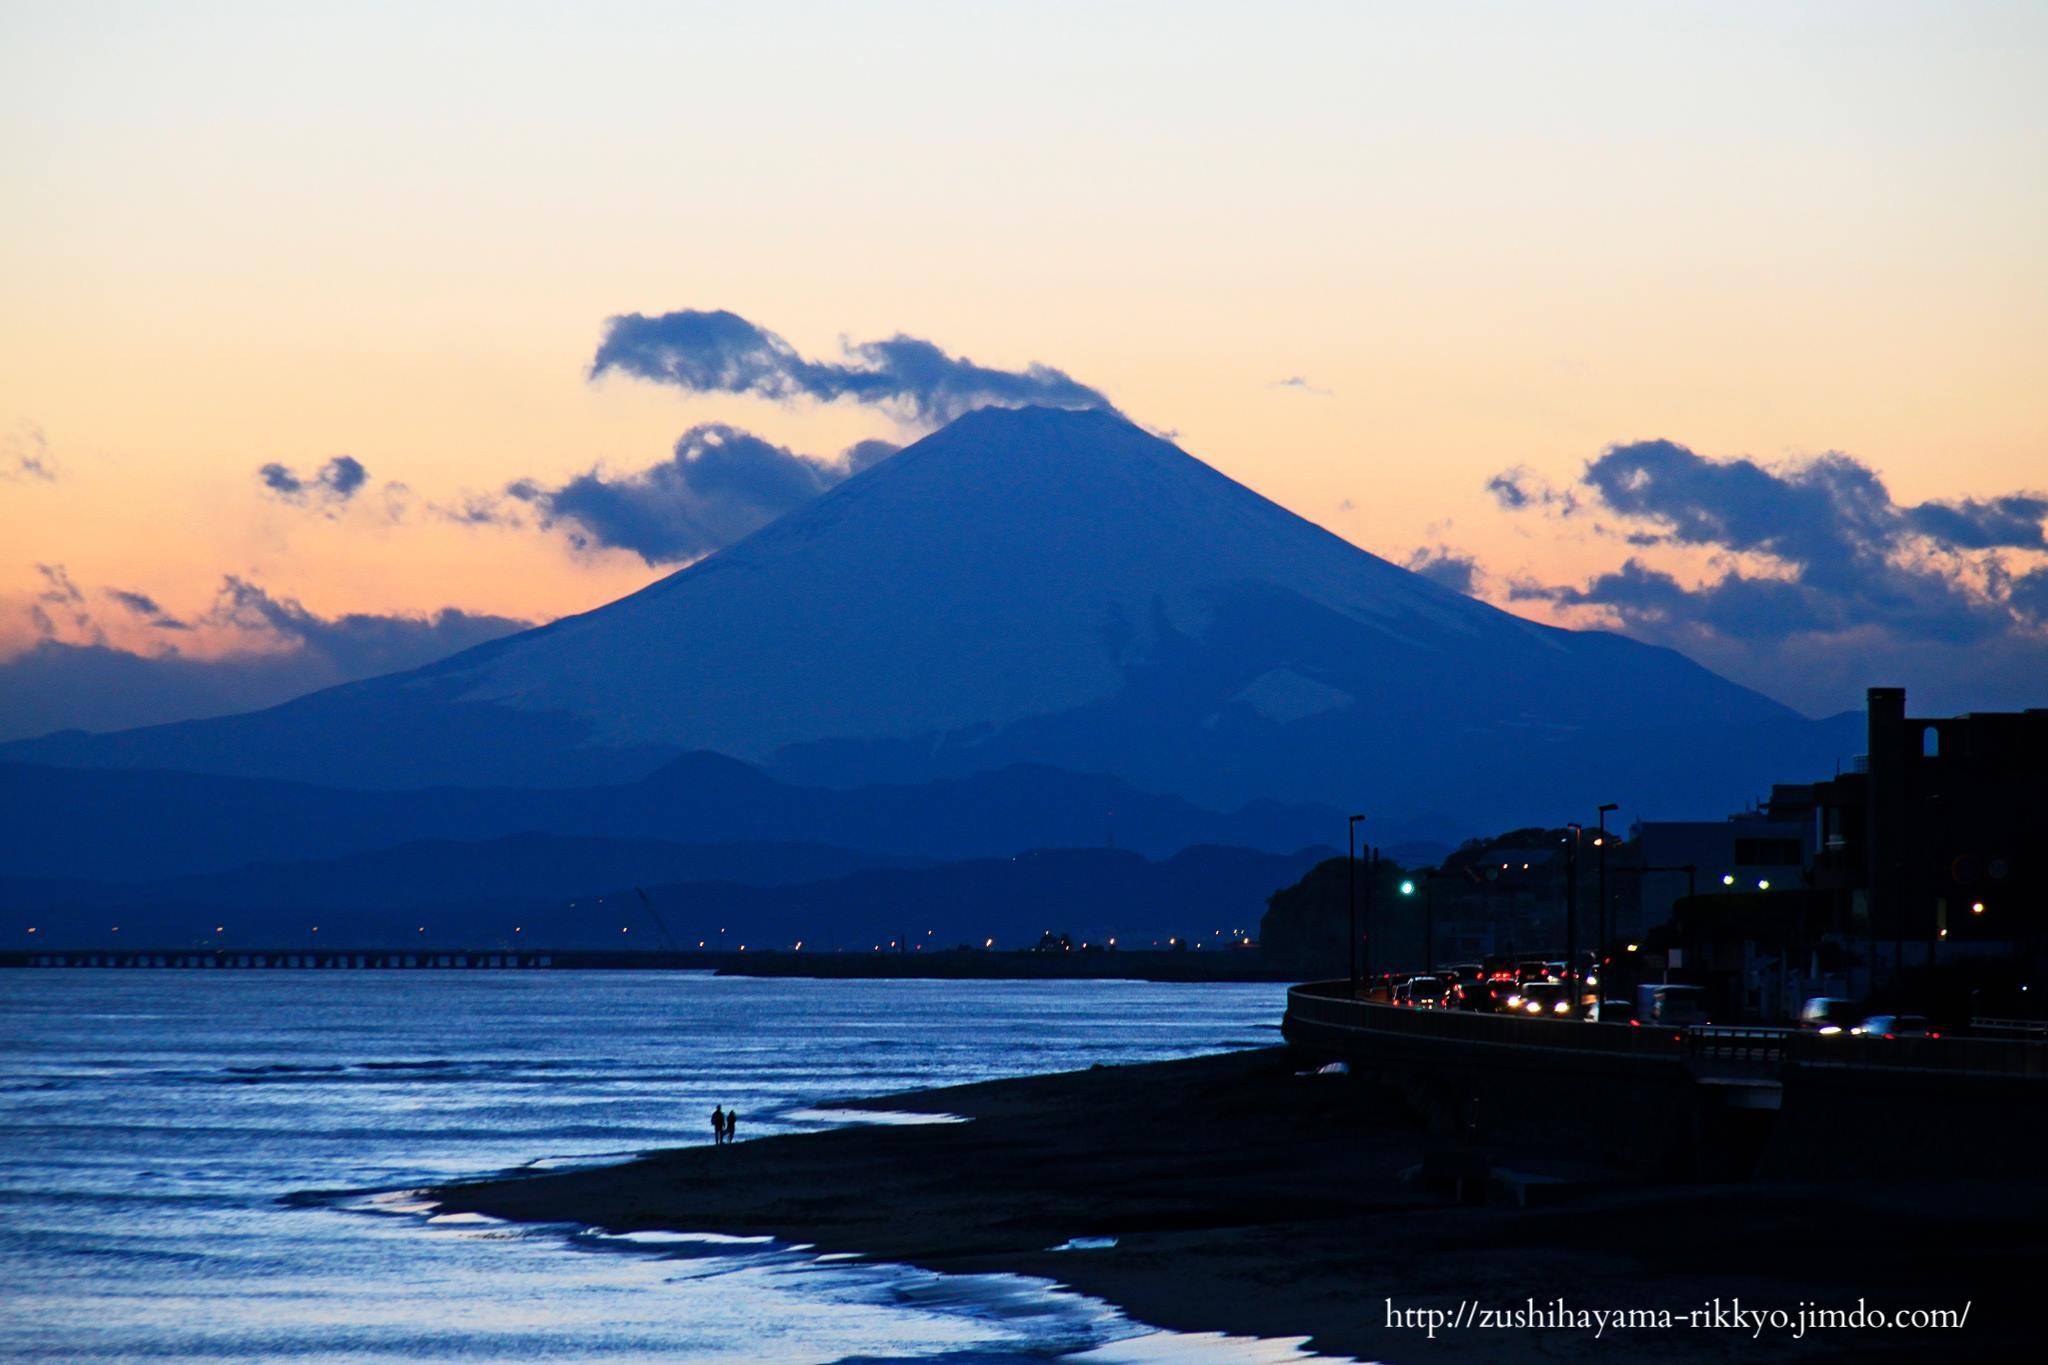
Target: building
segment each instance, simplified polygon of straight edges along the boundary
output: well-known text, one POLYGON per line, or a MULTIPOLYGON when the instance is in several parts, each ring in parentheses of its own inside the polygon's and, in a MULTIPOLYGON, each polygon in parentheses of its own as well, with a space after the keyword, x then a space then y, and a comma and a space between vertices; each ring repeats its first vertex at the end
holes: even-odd
POLYGON ((1637 921, 1622 928, 1634 937, 1670 919, 1679 900, 1687 895, 1744 894, 1801 888, 1818 850, 1818 828, 1814 818, 1815 790, 1812 785, 1776 785, 1762 807, 1717 821, 1640 821, 1633 833, 1636 866, 1629 873, 1641 878, 1637 921))
POLYGON ((1904 689, 1874 688, 1868 692, 1868 753, 1852 770, 1813 787, 1818 848, 1812 874, 1814 886, 1838 897, 1851 932, 1860 937, 1869 985, 1888 980, 1906 968, 1959 956, 2040 952, 2048 916, 2048 709, 1929 718, 1907 716, 1904 689))

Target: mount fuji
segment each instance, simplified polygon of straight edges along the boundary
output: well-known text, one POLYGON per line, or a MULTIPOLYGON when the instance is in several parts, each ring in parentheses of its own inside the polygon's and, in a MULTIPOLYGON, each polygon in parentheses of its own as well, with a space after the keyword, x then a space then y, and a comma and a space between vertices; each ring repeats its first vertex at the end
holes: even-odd
POLYGON ((1555 818, 1610 798, 1647 813, 1724 815, 1770 783, 1816 775, 1856 746, 1853 724, 1811 721, 1676 654, 1612 634, 1543 627, 1447 589, 1350 545, 1109 412, 988 408, 967 415, 744 540, 618 601, 411 671, 333 688, 258 713, 102 735, 57 734, 0 748, 6 759, 73 767, 149 767, 364 788, 631 782, 687 751, 714 750, 811 785, 925 781, 1027 763, 1101 774, 1224 809, 1261 798, 1452 814, 1477 826, 1555 818))

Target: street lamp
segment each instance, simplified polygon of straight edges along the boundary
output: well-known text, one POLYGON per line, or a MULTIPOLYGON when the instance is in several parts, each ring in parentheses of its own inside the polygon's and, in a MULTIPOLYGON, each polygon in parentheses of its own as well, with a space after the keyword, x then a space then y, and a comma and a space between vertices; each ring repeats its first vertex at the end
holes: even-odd
POLYGON ((1604 960, 1605 946, 1609 939, 1609 911, 1607 877, 1607 845, 1605 820, 1608 813, 1618 809, 1618 803, 1602 803, 1597 807, 1599 822, 1599 836, 1596 840, 1599 907, 1597 917, 1598 936, 1595 947, 1595 963, 1604 960))
POLYGON ((1426 973, 1435 973, 1433 937, 1433 899, 1430 893, 1430 883, 1439 874, 1433 870, 1420 874, 1420 883, 1414 878, 1404 879, 1397 888, 1403 897, 1414 897, 1419 890, 1422 896, 1425 942, 1423 969, 1426 973))
POLYGON ((1566 936, 1566 980, 1573 1004, 1573 1014, 1576 1015, 1580 988, 1575 982, 1579 975, 1577 956, 1578 933, 1577 910, 1578 849, 1584 827, 1576 822, 1567 825, 1570 835, 1567 845, 1566 936))
POLYGON ((1356 999, 1359 993, 1360 973, 1358 949, 1359 943, 1356 884, 1356 826, 1365 818, 1361 813, 1349 816, 1347 827, 1347 903, 1349 930, 1348 945, 1351 998, 1356 999))

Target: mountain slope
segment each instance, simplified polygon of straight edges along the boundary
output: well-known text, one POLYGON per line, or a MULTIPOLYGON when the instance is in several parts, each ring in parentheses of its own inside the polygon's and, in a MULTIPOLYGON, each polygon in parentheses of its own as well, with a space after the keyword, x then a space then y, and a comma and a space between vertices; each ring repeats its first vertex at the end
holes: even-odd
POLYGON ((1714 813, 1773 779, 1806 775, 1843 753, 1841 736, 1680 657, 1615 636, 1544 628, 1455 593, 1349 545, 1116 417, 1097 412, 986 409, 963 418, 727 550, 601 609, 471 650, 429 668, 329 690, 253 715, 102 736, 60 735, 7 748, 7 757, 69 765, 165 767, 365 786, 563 784, 635 777, 683 750, 712 749, 817 782, 922 781, 1025 761, 1116 775, 1150 789, 1230 806, 1257 797, 1440 810, 1487 824, 1589 799, 1714 813))

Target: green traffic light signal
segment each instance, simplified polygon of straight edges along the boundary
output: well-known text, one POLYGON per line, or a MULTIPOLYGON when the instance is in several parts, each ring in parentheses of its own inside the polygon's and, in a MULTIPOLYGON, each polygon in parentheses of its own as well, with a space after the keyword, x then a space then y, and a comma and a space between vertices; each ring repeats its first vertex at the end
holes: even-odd
POLYGON ((1400 884, 1399 889, 1402 895, 1409 896, 1414 894, 1416 888, 1415 883, 1411 880, 1403 880, 1400 884))

